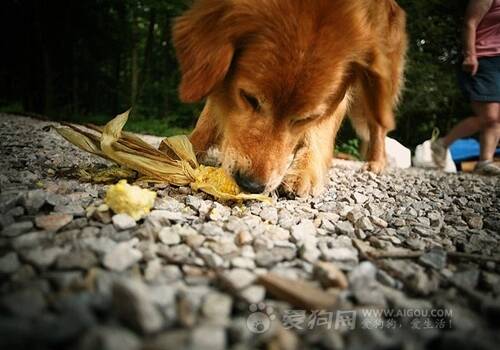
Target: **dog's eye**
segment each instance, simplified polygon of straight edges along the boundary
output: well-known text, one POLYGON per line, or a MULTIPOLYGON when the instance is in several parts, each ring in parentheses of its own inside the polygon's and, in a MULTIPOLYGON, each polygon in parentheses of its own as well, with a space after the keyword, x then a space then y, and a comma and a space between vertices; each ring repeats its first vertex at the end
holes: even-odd
POLYGON ((293 120, 292 121, 292 125, 295 127, 302 127, 316 120, 321 116, 318 115, 312 115, 306 118, 297 118, 293 120))
POLYGON ((260 109, 260 104, 258 99, 254 96, 242 90, 241 90, 240 94, 244 101, 255 111, 259 111, 260 109))

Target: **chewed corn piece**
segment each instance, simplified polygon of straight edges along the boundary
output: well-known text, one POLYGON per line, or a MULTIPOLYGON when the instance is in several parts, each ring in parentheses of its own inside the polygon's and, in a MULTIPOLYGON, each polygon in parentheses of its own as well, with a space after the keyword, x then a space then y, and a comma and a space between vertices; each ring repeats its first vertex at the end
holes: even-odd
POLYGON ((195 181, 191 183, 191 187, 196 191, 200 190, 209 194, 220 200, 227 201, 259 200, 260 201, 269 202, 270 200, 269 196, 261 194, 251 194, 243 193, 233 178, 222 168, 218 168, 200 165, 199 167, 195 169, 195 181))
POLYGON ((195 182, 197 185, 208 186, 212 186, 219 191, 228 194, 232 195, 236 195, 241 192, 237 184, 233 178, 222 168, 217 168, 208 166, 200 165, 195 171, 195 182))
POLYGON ((105 202, 115 213, 126 213, 136 220, 140 219, 149 213, 154 204, 156 196, 156 192, 141 188, 133 185, 129 185, 126 180, 121 180, 115 185, 110 186, 106 193, 105 202))

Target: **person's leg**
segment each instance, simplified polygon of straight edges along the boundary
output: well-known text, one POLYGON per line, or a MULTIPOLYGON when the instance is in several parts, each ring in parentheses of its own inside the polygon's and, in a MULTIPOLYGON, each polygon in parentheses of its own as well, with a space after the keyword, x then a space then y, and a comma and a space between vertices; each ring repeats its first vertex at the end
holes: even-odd
POLYGON ((473 109, 480 119, 481 121, 481 129, 480 142, 481 146, 480 161, 493 161, 494 155, 500 136, 500 103, 496 102, 481 102, 473 101, 472 104, 473 109))
POLYGON ((443 137, 433 141, 431 145, 432 153, 432 157, 434 162, 439 168, 444 169, 446 165, 446 160, 448 149, 452 143, 461 138, 468 137, 473 135, 480 131, 481 127, 481 118, 477 116, 472 116, 463 120, 456 124, 448 134, 443 137))
POLYGON ((477 116, 471 116, 461 121, 453 127, 451 131, 442 138, 441 140, 444 146, 444 147, 448 148, 452 143, 461 138, 469 137, 479 132, 481 128, 481 118, 477 116))

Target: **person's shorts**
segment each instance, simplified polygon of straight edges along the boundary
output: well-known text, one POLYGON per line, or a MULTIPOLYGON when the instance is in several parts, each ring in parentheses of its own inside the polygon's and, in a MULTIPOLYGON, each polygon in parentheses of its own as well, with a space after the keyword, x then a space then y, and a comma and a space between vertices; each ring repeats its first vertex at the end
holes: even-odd
POLYGON ((487 102, 500 102, 500 56, 494 57, 484 57, 479 59, 479 66, 477 74, 473 76, 461 70, 459 76, 460 88, 465 95, 470 101, 487 102))

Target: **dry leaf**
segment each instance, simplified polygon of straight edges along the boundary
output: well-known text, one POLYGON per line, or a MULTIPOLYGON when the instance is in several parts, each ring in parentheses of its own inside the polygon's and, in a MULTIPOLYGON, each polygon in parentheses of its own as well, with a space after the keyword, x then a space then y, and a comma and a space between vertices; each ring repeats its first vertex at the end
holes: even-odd
POLYGON ((287 302, 296 307, 299 307, 308 310, 319 310, 330 309, 335 306, 337 300, 335 296, 316 287, 305 281, 288 279, 273 273, 269 273, 259 277, 258 282, 265 287, 267 291, 276 298, 287 302))

